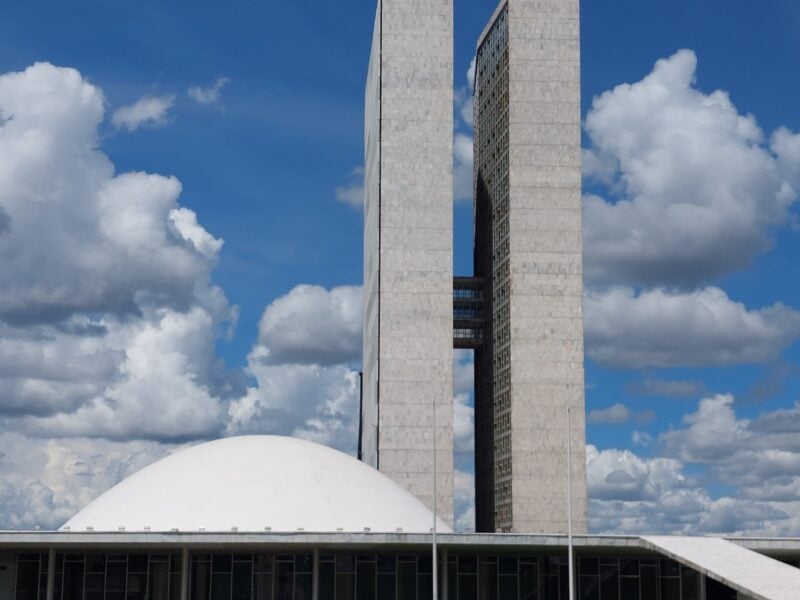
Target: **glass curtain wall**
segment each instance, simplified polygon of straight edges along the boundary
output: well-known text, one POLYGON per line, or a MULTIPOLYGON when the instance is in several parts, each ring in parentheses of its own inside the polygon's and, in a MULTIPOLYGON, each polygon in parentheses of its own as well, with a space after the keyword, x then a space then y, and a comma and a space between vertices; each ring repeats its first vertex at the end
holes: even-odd
MULTIPOLYGON (((180 596, 180 554, 93 554, 58 554, 56 558, 55 600, 178 600, 180 596)), ((195 600, 312 600, 313 558, 312 553, 290 554, 209 554, 192 554, 190 564, 190 599, 195 600)), ((449 600, 568 600, 568 573, 566 556, 468 555, 450 555, 447 562, 447 576, 440 579, 440 598, 446 582, 449 600)), ((432 567, 430 555, 322 553, 319 562, 319 600, 432 600, 432 567)), ((700 574, 671 560, 649 557, 580 557, 577 561, 577 597, 581 600, 699 600, 700 574)), ((16 600, 46 600, 47 554, 21 554, 17 556, 16 600)))

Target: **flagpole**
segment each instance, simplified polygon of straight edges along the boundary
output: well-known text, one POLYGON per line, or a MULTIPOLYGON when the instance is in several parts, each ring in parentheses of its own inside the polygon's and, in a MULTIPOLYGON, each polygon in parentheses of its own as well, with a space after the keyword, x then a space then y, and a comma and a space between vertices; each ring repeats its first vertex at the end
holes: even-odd
POLYGON ((567 407, 568 422, 567 441, 567 469, 568 477, 567 502, 568 524, 568 554, 569 594, 569 600, 575 600, 574 581, 574 564, 573 549, 572 526, 572 471, 571 448, 571 407, 567 407))
POLYGON ((437 426, 436 401, 434 397, 433 404, 433 517, 432 540, 432 600, 438 600, 438 577, 437 544, 437 455, 436 448, 437 426))

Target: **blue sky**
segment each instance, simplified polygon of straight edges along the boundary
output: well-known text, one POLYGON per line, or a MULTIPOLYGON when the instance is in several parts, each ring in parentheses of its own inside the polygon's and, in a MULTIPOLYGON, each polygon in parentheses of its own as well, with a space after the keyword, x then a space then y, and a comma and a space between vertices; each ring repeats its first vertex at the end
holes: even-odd
MULTIPOLYGON (((24 340, 25 356, 40 355, 22 367, 0 351, 0 498, 8 505, 0 526, 56 525, 107 485, 179 444, 237 432, 291 433, 348 448, 353 425, 353 370, 358 365, 356 289, 361 284, 361 214, 344 196, 359 180, 355 171, 362 163, 363 93, 374 9, 371 2, 7 2, 0 22, 0 73, 22 72, 38 61, 76 69, 85 85, 102 92, 102 115, 76 97, 74 111, 59 114, 57 139, 65 150, 24 168, 21 146, 8 144, 6 152, 16 152, 7 181, 0 176, 0 258, 10 267, 5 289, 22 290, 19 298, 0 299, 0 323, 7 340, 24 340), (37 185, 59 174, 67 179, 64 205, 96 179, 68 175, 85 168, 85 159, 59 167, 65 155, 87 149, 75 143, 64 122, 88 123, 115 173, 146 172, 176 177, 183 187, 179 194, 166 181, 151 182, 159 191, 140 192, 144 178, 122 182, 115 213, 151 194, 165 198, 159 212, 166 238, 151 232, 129 241, 156 240, 148 256, 134 256, 130 246, 94 244, 93 220, 108 219, 108 203, 84 212, 49 203, 61 197, 37 185), (173 418, 151 426, 141 417, 142 406, 162 406, 159 394, 146 387, 147 355, 164 368, 158 388, 188 399, 195 392, 203 402, 176 401, 173 418), (167 106, 154 117, 128 123, 115 118, 116 111, 151 97, 167 106), (47 374, 75 361, 109 369, 91 369, 79 381, 47 374), (104 333, 85 337, 98 346, 74 352, 78 337, 59 338, 67 330, 98 326, 104 333), (74 298, 89 282, 103 282, 102 291, 70 303, 55 292, 64 289, 74 298), (37 281, 23 265, 38 265, 36 245, 65 261, 46 259, 37 281), (178 206, 191 210, 203 231, 176 224, 178 206), (220 81, 219 96, 204 103, 191 96, 193 86, 208 92, 220 81), (33 490, 48 490, 49 504, 27 509, 33 490), (330 342, 329 348, 302 346, 313 333, 330 342), (54 465, 62 465, 81 485, 54 477, 54 465), (95 267, 91 256, 109 256, 115 266, 95 267), (32 199, 23 208, 11 202, 30 191, 32 199), (2 237, 3 214, 8 214, 12 234, 2 237), (13 448, 37 447, 34 459, 13 448), (309 424, 320 410, 325 426, 309 424)), ((707 339, 693 329, 697 321, 664 320, 673 330, 690 323, 669 349, 671 359, 628 362, 613 353, 632 339, 640 344, 657 343, 664 334, 618 316, 608 322, 631 328, 623 339, 587 328, 587 379, 588 442, 597 449, 591 486, 594 529, 623 531, 638 527, 678 531, 683 526, 659 499, 671 494, 686 501, 680 511, 696 512, 695 529, 800 533, 800 502, 792 503, 792 490, 800 491, 800 451, 764 423, 793 420, 800 385, 800 255, 792 201, 777 209, 774 200, 758 198, 758 185, 748 201, 750 213, 734 203, 730 213, 745 221, 775 209, 777 216, 737 237, 696 247, 735 255, 748 240, 759 246, 731 267, 708 270, 698 277, 660 276, 655 267, 652 279, 604 276, 586 283, 598 302, 587 307, 587 320, 609 305, 608 289, 622 286, 632 294, 631 309, 640 304, 642 294, 659 291, 736 313, 707 339), (724 451, 692 436, 692 425, 747 448, 747 453, 732 462, 719 458, 724 451), (762 480, 743 477, 740 471, 766 465, 762 480), (714 359, 687 355, 679 337, 714 359), (726 298, 691 296, 713 286, 726 298), (754 311, 782 304, 787 308, 759 318, 754 311), (772 450, 780 459, 781 469, 758 452, 772 450), (774 496, 760 497, 752 489, 778 487, 774 496), (693 456, 675 449, 677 439, 694 448, 693 456)), ((800 6, 791 1, 585 0, 582 4, 582 112, 590 115, 593 99, 623 83, 641 82, 657 61, 691 49, 697 61, 696 83, 688 86, 704 98, 716 90, 727 90, 739 116, 754 115, 764 140, 750 141, 777 162, 768 137, 781 127, 800 132, 800 6)), ((456 1, 455 89, 464 90, 475 39, 495 6, 494 0, 456 1)), ((455 203, 457 273, 471 272, 471 204, 455 203)), ((620 184, 624 168, 608 181, 587 172, 584 192, 604 198, 605 210, 636 195, 620 184)), ((595 138, 586 129, 584 145, 599 156, 613 154, 615 129, 604 130, 604 114, 598 110, 595 138)), ((62 72, 43 73, 47 94, 71 98, 62 72)), ((42 92, 9 79, 2 116, 12 113, 9 97, 42 92)), ((785 160, 786 180, 800 179, 800 165, 785 160)), ((644 138, 649 130, 632 122, 630 133, 644 138)), ((458 134, 469 136, 469 126, 459 121, 458 134)), ((468 460, 460 461, 468 484, 468 460)), ((698 181, 696 190, 716 182, 698 181)))

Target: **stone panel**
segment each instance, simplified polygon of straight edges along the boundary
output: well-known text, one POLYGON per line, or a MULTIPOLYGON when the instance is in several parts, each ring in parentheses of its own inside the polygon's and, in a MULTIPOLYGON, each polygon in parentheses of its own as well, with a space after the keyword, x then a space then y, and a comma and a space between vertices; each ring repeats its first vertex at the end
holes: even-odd
MULTIPOLYGON (((453 13, 452 0, 381 0, 377 13, 380 55, 379 103, 381 140, 377 194, 378 220, 365 219, 365 227, 377 231, 378 242, 364 250, 378 256, 377 293, 377 351, 378 363, 375 435, 378 468, 431 506, 433 494, 433 407, 437 406, 437 473, 437 511, 444 520, 452 522, 452 421, 452 149, 453 13)), ((374 258, 365 257, 365 265, 374 258)))

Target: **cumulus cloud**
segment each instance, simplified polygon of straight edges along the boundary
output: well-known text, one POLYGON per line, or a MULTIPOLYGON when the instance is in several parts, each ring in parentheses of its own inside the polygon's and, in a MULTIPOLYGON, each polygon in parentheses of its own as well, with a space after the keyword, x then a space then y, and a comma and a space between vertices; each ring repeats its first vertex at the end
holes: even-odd
POLYGON ((265 433, 289 435, 308 439, 354 453, 357 443, 359 392, 360 388, 358 372, 344 365, 328 366, 295 364, 291 365, 271 366, 251 360, 248 370, 258 384, 247 389, 247 394, 231 403, 229 409, 229 421, 226 434, 233 435, 256 433, 265 433))
POLYGON ((473 141, 472 136, 461 133, 456 133, 454 140, 454 199, 457 201, 471 201, 473 194, 473 141))
POLYGON ((362 209, 364 202, 364 167, 357 167, 350 173, 350 180, 348 184, 336 188, 335 193, 337 200, 352 207, 362 209))
POLYGON ((473 474, 466 471, 456 470, 454 474, 454 529, 458 532, 475 532, 475 518, 474 495, 475 482, 473 474))
POLYGON ((695 286, 749 265, 755 256, 773 246, 772 230, 786 222, 788 207, 797 199, 800 156, 798 135, 783 128, 774 134, 770 146, 753 116, 740 114, 725 91, 703 92, 695 87, 697 60, 694 52, 684 50, 657 62, 652 72, 638 83, 621 85, 595 98, 584 124, 592 146, 585 152, 584 175, 607 185, 613 201, 591 194, 584 199, 584 241, 585 273, 589 282, 650 285, 695 286))
POLYGON ((760 535, 799 535, 800 528, 800 403, 791 408, 763 412, 751 420, 736 415, 734 398, 728 394, 703 398, 695 411, 684 416, 680 425, 660 435, 657 440, 648 439, 646 445, 656 447, 659 457, 644 458, 624 450, 588 448, 587 453, 591 524, 593 531, 685 533, 718 533, 760 535), (716 488, 736 490, 715 497, 707 490, 716 488), (692 465, 695 476, 687 476, 687 465, 692 465))
POLYGON ((176 449, 178 447, 150 442, 109 442, 91 439, 53 440, 42 441, 11 432, 4 432, 0 440, 0 529, 32 529, 36 527, 56 529, 96 496, 98 492, 109 488, 123 478, 176 449))
POLYGON ((640 534, 644 533, 703 534, 796 535, 800 528, 800 520, 790 516, 796 513, 797 503, 764 502, 745 497, 724 496, 714 499, 702 486, 700 481, 686 475, 684 462, 670 458, 642 458, 631 452, 611 449, 600 451, 595 446, 587 446, 587 472, 590 501, 589 509, 591 530, 597 533, 640 534))
POLYGON ((301 285, 271 303, 265 310, 259 326, 259 338, 249 355, 247 371, 257 384, 248 388, 245 395, 231 402, 228 412, 227 434, 257 433, 282 433, 301 437, 354 452, 357 440, 358 406, 360 386, 358 371, 348 365, 361 357, 361 316, 362 292, 359 286, 340 287, 329 290, 316 286, 301 285))
POLYGON ((706 390, 706 386, 702 381, 694 380, 676 380, 652 378, 648 378, 631 384, 625 389, 628 393, 638 396, 649 396, 671 398, 695 398, 703 395, 706 390))
POLYGON ((220 101, 222 89, 231 81, 225 77, 218 77, 212 86, 204 88, 199 86, 192 86, 187 91, 188 96, 200 104, 205 105, 213 104, 220 101))
POLYGON ((133 131, 143 126, 159 127, 165 125, 168 120, 168 111, 174 106, 175 97, 171 95, 164 96, 150 96, 142 97, 133 104, 121 107, 112 114, 112 124, 118 129, 125 129, 129 131, 133 131))
POLYGON ((236 317, 223 292, 209 281, 222 244, 198 223, 194 212, 178 204, 182 185, 174 178, 136 172, 115 174, 113 164, 98 147, 97 129, 104 117, 103 94, 76 71, 41 63, 20 72, 0 75, 0 112, 7 117, 0 127, 0 202, 13 224, 0 240, 0 332, 0 416, 3 427, 41 436, 85 436, 119 439, 177 440, 213 435, 221 430, 225 395, 235 391, 213 351, 218 329, 236 317))
POLYGON ((343 364, 359 360, 361 353, 362 304, 363 293, 360 286, 345 286, 327 290, 319 286, 301 285, 271 303, 264 312, 259 325, 259 338, 258 347, 251 356, 251 361, 266 364, 319 364, 328 365, 343 364))
POLYGON ((584 299, 586 347, 588 356, 602 365, 627 368, 720 365, 766 362, 773 360, 800 335, 800 313, 781 304, 757 310, 748 310, 743 304, 732 301, 721 289, 710 287, 700 290, 684 293, 660 289, 647 290, 637 293, 629 288, 613 288, 609 290, 587 290, 584 299))

